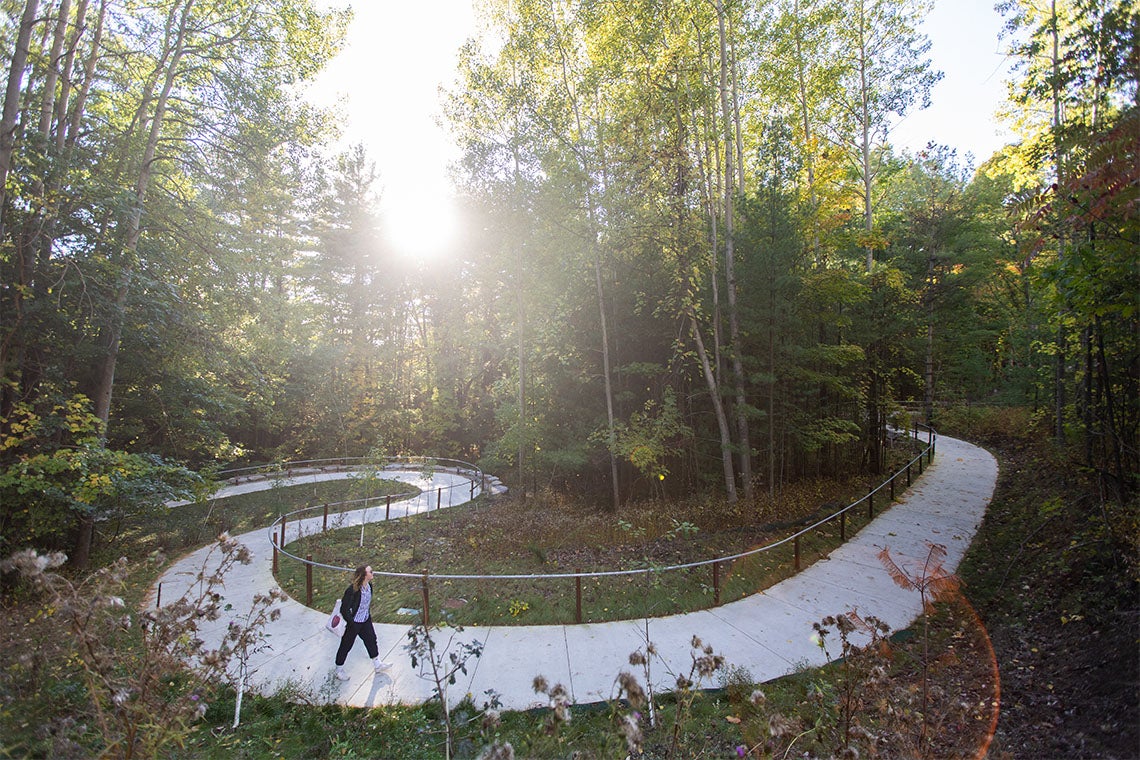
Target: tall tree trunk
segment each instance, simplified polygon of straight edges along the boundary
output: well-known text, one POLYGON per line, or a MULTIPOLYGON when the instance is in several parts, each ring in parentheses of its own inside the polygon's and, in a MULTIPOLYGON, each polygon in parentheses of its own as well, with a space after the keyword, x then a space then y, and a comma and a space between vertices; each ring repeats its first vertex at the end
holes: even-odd
POLYGON ((106 435, 113 392, 115 373, 125 317, 126 307, 133 282, 135 259, 141 234, 141 219, 154 169, 158 143, 170 94, 179 73, 179 67, 185 52, 190 16, 196 0, 183 0, 181 7, 172 7, 168 17, 163 60, 165 64, 163 87, 155 104, 154 112, 149 119, 149 132, 139 167, 133 198, 134 206, 128 218, 127 231, 115 300, 106 336, 105 350, 96 375, 93 397, 95 415, 102 421, 106 435))
POLYGON ((85 63, 82 85, 70 109, 66 133, 63 139, 63 144, 69 149, 73 147, 77 141, 81 119, 85 109, 85 105, 93 82, 95 69, 99 58, 101 47, 108 0, 100 0, 98 13, 96 17, 95 27, 88 56, 85 63))
POLYGON ((56 104, 53 120, 55 124, 55 146, 57 155, 62 154, 67 134, 68 108, 75 80, 73 73, 80 40, 85 30, 86 16, 89 0, 79 0, 77 7, 73 31, 67 44, 66 52, 60 64, 60 92, 56 104))
MULTIPOLYGON (((710 100, 705 100, 687 91, 691 105, 689 114, 691 131, 697 143, 695 151, 701 178, 702 201, 708 222, 709 258, 709 279, 711 291, 711 318, 713 346, 712 365, 719 384, 723 338, 721 334, 722 311, 720 294, 719 265, 720 236, 718 204, 716 189, 719 185, 721 163, 720 156, 719 129, 713 129, 709 140, 709 130, 703 130, 699 127, 698 104, 712 114, 718 107, 710 100)), ((711 67, 712 53, 705 53, 704 38, 698 28, 697 33, 698 56, 703 61, 708 60, 711 67)))
MULTIPOLYGON (((2 114, 0 118, 0 212, 6 203, 6 179, 11 167, 11 159, 15 142, 15 132, 20 103, 20 99, 32 32, 37 20, 38 0, 26 0, 9 69, 2 114)), ((5 237, 2 215, 0 215, 0 241, 5 237)))
POLYGON ((608 429, 609 457, 611 474, 612 508, 614 512, 618 511, 621 504, 617 460, 614 452, 615 444, 615 421, 609 347, 609 336, 607 324, 601 266, 598 256, 594 255, 594 265, 596 289, 599 310, 603 364, 603 372, 608 429))
MULTIPOLYGON (((527 374, 526 349, 526 314, 524 296, 526 291, 525 282, 525 264, 521 245, 516 242, 515 259, 516 281, 516 328, 517 336, 516 359, 518 379, 516 401, 518 408, 517 475, 519 492, 523 501, 527 499, 526 470, 526 446, 528 438, 528 428, 526 408, 527 374)), ((522 220, 521 205, 518 196, 522 181, 521 162, 516 145, 512 145, 512 152, 514 187, 512 194, 512 223, 516 225, 522 220)))
MULTIPOLYGON (((1061 96, 1061 64, 1059 46, 1059 33, 1056 0, 1052 0, 1050 7, 1051 12, 1050 27, 1052 38, 1052 69, 1051 90, 1053 113, 1053 144, 1055 155, 1056 182, 1058 188, 1066 187, 1066 150, 1062 137, 1063 113, 1061 96)), ((1066 403, 1065 377, 1066 370, 1067 333, 1062 320, 1059 318, 1054 340, 1054 434, 1057 442, 1063 442, 1065 437, 1064 422, 1064 411, 1066 403)), ((1057 235, 1057 259, 1064 258, 1066 241, 1064 235, 1057 235)))
MULTIPOLYGON (((12 53, 0 123, 0 244, 7 244, 8 233, 5 222, 7 201, 6 182, 9 173, 16 140, 16 131, 20 108, 20 96, 24 86, 24 75, 29 54, 33 28, 37 22, 38 0, 26 0, 12 53)), ((24 382, 20 370, 25 364, 24 357, 28 328, 25 323, 27 294, 32 275, 31 271, 34 254, 29 251, 18 251, 18 282, 9 288, 11 303, 11 322, 0 326, 0 367, 5 380, 24 382)), ((12 382, 4 382, 0 388, 0 419, 6 420, 18 396, 17 386, 12 382)))
MULTIPOLYGON (((804 155, 809 203, 809 241, 812 253, 812 259, 816 267, 823 267, 820 247, 819 221, 817 190, 815 180, 815 150, 812 144, 814 134, 812 129, 809 104, 807 73, 805 69, 802 29, 798 25, 795 29, 794 41, 796 56, 796 69, 799 111, 805 149, 804 155)), ((795 15, 801 15, 798 1, 795 8, 795 15)))
POLYGON ((873 179, 871 155, 872 151, 870 100, 870 90, 871 84, 868 80, 869 59, 871 54, 867 47, 867 22, 864 4, 860 1, 857 21, 858 27, 858 64, 860 83, 859 119, 860 123, 860 154, 862 182, 864 229, 867 236, 866 249, 866 272, 872 273, 874 261, 874 249, 870 239, 873 229, 873 179))
MULTIPOLYGON (((66 32, 70 21, 70 0, 61 0, 55 25, 52 46, 45 75, 38 128, 40 142, 48 156, 46 177, 43 172, 34 179, 28 193, 29 205, 37 209, 29 223, 25 249, 36 259, 35 272, 44 272, 48 268, 61 202, 58 191, 62 177, 68 170, 60 150, 59 136, 64 130, 62 117, 69 88, 70 71, 61 69, 66 32), (56 97, 56 86, 62 81, 60 96, 56 97), (54 153, 47 146, 56 146, 54 153)), ((37 298, 47 295, 47 287, 38 276, 32 290, 37 298)))
MULTIPOLYGON (((927 318, 924 376, 924 393, 923 402, 926 425, 933 425, 934 383, 935 383, 934 364, 935 306, 933 293, 929 291, 925 294, 927 318)), ((927 259, 927 280, 930 289, 934 287, 934 261, 933 245, 927 259)))
POLYGON ((716 382, 695 314, 691 306, 686 309, 691 331, 698 352, 698 356, 710 395, 720 434, 723 472, 728 503, 736 503, 738 498, 733 465, 731 435, 728 420, 721 397, 720 390, 716 382))
POLYGON ((79 519, 77 540, 70 561, 71 565, 82 570, 88 566, 93 543, 95 523, 94 516, 89 514, 83 514, 79 519))
POLYGON ((738 112, 730 101, 729 56, 724 5, 722 0, 716 0, 720 53, 720 86, 726 150, 725 155, 724 211, 725 221, 725 268, 733 377, 735 389, 735 413, 740 461, 740 473, 745 499, 751 502, 753 494, 750 435, 742 354, 743 348, 739 325, 735 263, 734 203, 737 192, 737 167, 733 148, 737 143, 740 132, 738 112))
MULTIPOLYGON (((1115 397, 1104 340, 1104 329, 1102 316, 1096 315, 1094 319, 1097 349, 1098 365, 1105 401, 1106 415, 1106 424, 1117 484, 1116 498, 1122 503, 1136 490, 1138 476, 1136 472, 1135 418, 1130 425, 1118 419, 1115 397), (1125 465, 1124 450, 1131 452, 1129 466, 1125 465)), ((1125 410, 1129 407, 1127 394, 1125 396, 1125 410)), ((1131 388, 1135 400, 1135 385, 1131 388)), ((1129 417, 1126 411, 1124 417, 1129 417)))
POLYGON ((774 497, 775 493, 776 473, 775 402, 777 384, 776 380, 777 374, 775 344, 776 340, 775 319, 775 295, 770 289, 771 297, 768 337, 769 357, 768 355, 769 373, 767 406, 768 424, 767 446, 768 450, 768 493, 770 497, 774 497))
MULTIPOLYGON (((592 163, 580 141, 576 139, 571 145, 583 182, 582 191, 588 222, 587 236, 595 277, 596 296, 599 313, 604 392, 607 415, 607 450, 610 466, 612 501, 612 511, 617 512, 620 508, 620 489, 617 459, 615 451, 616 431, 609 334, 608 330, 598 237, 600 233, 597 210, 592 184, 592 163)), ((562 36, 558 34, 558 44, 563 88, 574 117, 576 136, 585 135, 580 97, 572 85, 570 63, 562 36)))
POLYGON ((70 18, 70 0, 60 0, 51 49, 47 63, 45 75, 39 123, 39 133, 45 137, 45 145, 50 144, 49 136, 56 104, 56 87, 59 82, 60 74, 59 66, 63 55, 63 48, 66 35, 66 31, 70 18))

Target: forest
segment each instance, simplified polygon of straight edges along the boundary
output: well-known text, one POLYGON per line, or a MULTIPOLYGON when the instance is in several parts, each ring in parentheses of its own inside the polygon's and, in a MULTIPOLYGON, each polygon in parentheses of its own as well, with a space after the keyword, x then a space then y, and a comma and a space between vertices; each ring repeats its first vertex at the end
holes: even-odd
POLYGON ((917 0, 583 0, 489 0, 478 8, 492 33, 458 50, 460 79, 440 97, 462 158, 454 168, 466 232, 446 258, 415 263, 385 245, 378 203, 383 175, 362 147, 337 149, 336 117, 307 103, 303 88, 340 49, 350 12, 307 0, 5 0, 0 40, 7 72, 0 145, 0 555, 27 546, 66 550, 77 567, 88 562, 101 520, 146 509, 200 487, 200 474, 239 464, 346 456, 414 454, 464 459, 498 475, 520 494, 551 488, 619 512, 630 501, 708 493, 743 503, 804 477, 879 472, 890 426, 905 412, 936 425, 946 404, 1029 406, 1095 477, 1105 500, 1133 499, 1140 470, 1140 315, 1137 7, 1126 0, 1004 0, 1005 43, 1017 69, 1003 117, 1019 138, 993 156, 963 156, 935 143, 914 154, 891 145, 898 119, 926 106, 938 80, 920 24, 931 4, 917 0))

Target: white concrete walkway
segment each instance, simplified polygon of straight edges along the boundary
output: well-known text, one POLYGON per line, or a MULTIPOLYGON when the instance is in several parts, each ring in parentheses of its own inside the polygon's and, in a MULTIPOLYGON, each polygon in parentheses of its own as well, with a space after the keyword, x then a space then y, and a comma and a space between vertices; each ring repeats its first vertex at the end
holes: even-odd
MULTIPOLYGON (((811 640, 812 624, 855 607, 862 614, 876 616, 897 630, 909 626, 921 612, 919 595, 895 586, 876 556, 885 546, 900 565, 916 564, 927 558, 927 540, 947 547, 946 570, 955 570, 979 526, 996 484, 997 463, 986 450, 955 439, 939 436, 935 462, 901 500, 824 559, 766 591, 714 609, 648 620, 648 635, 659 655, 651 664, 655 691, 670 690, 679 674, 688 674, 691 662, 690 640, 696 635, 734 666, 746 668, 756 682, 783 676, 802 663, 823 664, 823 655, 811 640)), ((646 620, 581 625, 467 627, 461 640, 483 642, 483 656, 468 661, 468 673, 448 692, 451 703, 470 693, 480 705, 487 689, 497 692, 505 709, 525 709, 546 703, 531 688, 536 674, 567 687, 576 703, 596 702, 614 697, 618 672, 642 673, 628 664, 629 653, 646 647, 646 620)), ((267 628, 269 647, 251 659, 250 687, 270 694, 287 682, 309 691, 313 699, 327 698, 353 706, 420 703, 431 696, 432 685, 413 669, 406 651, 408 625, 377 624, 382 658, 395 664, 389 671, 375 675, 359 641, 345 664, 352 680, 342 683, 330 678, 338 639, 323 629, 326 614, 291 601, 281 605, 281 618, 267 628)), ((270 531, 264 529, 237 536, 253 553, 253 563, 233 569, 226 577, 224 596, 237 615, 249 611, 254 593, 272 588, 270 531)), ((208 547, 181 559, 161 577, 163 599, 173 599, 204 564, 208 547)), ((414 472, 389 472, 384 475, 416 483, 426 493, 406 504, 411 512, 435 507, 436 487, 452 485, 461 476, 438 472, 429 482, 414 472)), ((319 517, 288 526, 289 539, 321 529, 319 517)), ((208 644, 215 647, 230 620, 224 617, 202 633, 208 644)), ((344 524, 358 524, 363 515, 351 513, 344 524)))

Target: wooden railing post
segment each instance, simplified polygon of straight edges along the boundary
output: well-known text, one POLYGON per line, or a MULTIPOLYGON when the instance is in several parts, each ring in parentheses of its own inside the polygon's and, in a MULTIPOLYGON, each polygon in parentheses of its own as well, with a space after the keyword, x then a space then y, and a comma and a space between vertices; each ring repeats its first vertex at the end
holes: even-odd
POLYGON ((437 487, 437 503, 436 507, 437 511, 440 508, 441 504, 442 491, 442 487, 437 487))
POLYGON ((912 485, 911 476, 911 465, 909 462, 906 468, 907 484, 908 489, 912 485))
POLYGON ((846 514, 847 512, 845 508, 840 514, 840 535, 841 543, 846 541, 846 514))
POLYGON ((800 536, 796 535, 794 539, 794 569, 797 574, 800 570, 800 536))
POLYGON ((328 513, 328 503, 323 504, 323 521, 322 532, 327 531, 328 513))
POLYGON ((390 519, 391 495, 392 494, 388 494, 386 498, 386 504, 385 519, 386 521, 390 519))
POLYGON ((278 572, 278 546, 279 542, 278 533, 275 531, 272 535, 273 550, 272 563, 272 572, 275 576, 278 572))
POLYGON ((715 560, 712 564, 714 596, 714 606, 720 606, 721 602, 720 573, 720 562, 715 560))
POLYGON ((313 594, 313 574, 312 555, 307 553, 306 558, 306 605, 311 607, 313 594))
POLYGON ((575 569, 576 605, 576 615, 575 619, 578 624, 582 624, 582 586, 581 571, 580 567, 575 569))
POLYGON ((430 624, 429 607, 429 577, 426 570, 423 575, 422 586, 423 620, 425 631, 429 628, 430 624))
POLYGON ((157 587, 156 602, 155 606, 157 610, 161 605, 162 583, 160 582, 157 587))
POLYGON ((896 501, 895 500, 895 481, 897 473, 891 476, 889 481, 890 487, 890 497, 892 502, 896 501))
POLYGON ((281 520, 280 537, 280 547, 283 548, 286 541, 286 528, 287 514, 282 514, 281 520))

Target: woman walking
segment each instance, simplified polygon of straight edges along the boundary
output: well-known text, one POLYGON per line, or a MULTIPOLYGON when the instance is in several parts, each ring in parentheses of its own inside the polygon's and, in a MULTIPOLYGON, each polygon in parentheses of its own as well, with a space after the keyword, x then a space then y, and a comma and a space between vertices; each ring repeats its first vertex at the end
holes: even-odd
POLYGON ((343 681, 349 680, 349 676, 343 668, 347 655, 358 637, 363 641, 369 656, 372 660, 374 670, 378 673, 390 668, 391 664, 380 660, 375 630, 370 615, 370 606, 372 598, 371 581, 374 575, 371 566, 361 565, 355 569, 352 583, 348 586, 342 598, 340 610, 346 625, 335 659, 337 678, 343 681))

